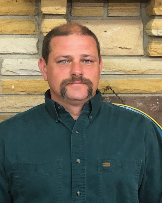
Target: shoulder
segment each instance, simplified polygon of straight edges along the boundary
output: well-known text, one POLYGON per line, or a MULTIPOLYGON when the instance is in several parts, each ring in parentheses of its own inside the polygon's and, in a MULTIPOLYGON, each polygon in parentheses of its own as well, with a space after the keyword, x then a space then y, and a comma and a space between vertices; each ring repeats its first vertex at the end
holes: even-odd
POLYGON ((132 123, 139 123, 143 125, 148 125, 152 124, 154 125, 152 126, 157 125, 160 129, 161 127, 155 120, 145 113, 135 108, 120 104, 115 104, 107 102, 102 102, 101 106, 101 110, 102 114, 107 114, 105 115, 110 116, 110 114, 112 118, 116 119, 116 121, 121 120, 124 122, 127 122, 127 124, 132 123))
POLYGON ((37 118, 41 117, 42 114, 44 114, 45 108, 45 104, 41 104, 39 105, 34 107, 26 111, 19 113, 12 117, 0 123, 0 132, 7 130, 5 129, 9 130, 11 128, 13 129, 17 127, 17 126, 21 127, 19 126, 27 124, 37 118))
POLYGON ((110 112, 114 114, 115 115, 122 116, 127 117, 125 116, 131 117, 144 118, 144 120, 147 116, 144 115, 144 113, 140 113, 140 110, 139 112, 132 107, 133 108, 127 108, 129 107, 125 105, 112 103, 106 102, 102 101, 104 102, 101 102, 101 106, 102 110, 104 110, 106 114, 106 112, 110 112))
POLYGON ((107 102, 102 102, 102 105, 101 105, 103 109, 102 112, 105 112, 108 116, 112 115, 112 119, 113 117, 116 124, 121 123, 124 125, 128 126, 135 129, 142 129, 149 134, 149 132, 154 132, 152 133, 159 134, 161 138, 162 136, 162 129, 161 125, 157 122, 150 116, 144 112, 140 110, 133 107, 121 104, 114 104, 107 102))
POLYGON ((131 109, 126 108, 122 105, 118 105, 113 103, 102 101, 101 104, 101 110, 105 111, 105 113, 109 112, 113 114, 113 115, 124 116, 134 116, 141 117, 141 114, 140 116, 137 112, 133 111, 129 110, 131 109))

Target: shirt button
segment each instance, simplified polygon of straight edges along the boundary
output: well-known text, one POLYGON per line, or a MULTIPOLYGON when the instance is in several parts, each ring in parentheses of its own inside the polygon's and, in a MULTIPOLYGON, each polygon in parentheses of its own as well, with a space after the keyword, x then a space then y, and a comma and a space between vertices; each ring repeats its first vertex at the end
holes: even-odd
POLYGON ((77 159, 76 162, 79 163, 81 162, 80 159, 77 159))
POLYGON ((79 131, 76 131, 76 134, 79 134, 79 131))
POLYGON ((77 196, 80 196, 81 194, 81 192, 79 191, 77 191, 77 196))

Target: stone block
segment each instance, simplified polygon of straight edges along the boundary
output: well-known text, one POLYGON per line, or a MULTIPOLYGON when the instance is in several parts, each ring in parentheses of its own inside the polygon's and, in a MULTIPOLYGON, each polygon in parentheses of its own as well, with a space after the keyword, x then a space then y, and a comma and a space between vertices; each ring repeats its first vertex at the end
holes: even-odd
POLYGON ((87 7, 103 7, 103 0, 72 0, 72 7, 84 7, 82 6, 87 7))
POLYGON ((73 0, 72 2, 72 6, 71 15, 74 16, 103 16, 104 14, 103 1, 97 0, 86 0, 88 1, 82 0, 84 1, 78 0, 73 0))
POLYGON ((162 91, 162 79, 160 78, 150 78, 136 77, 132 78, 131 76, 129 77, 127 76, 126 78, 122 77, 109 76, 107 79, 101 79, 99 85, 99 89, 100 89, 102 93, 113 93, 110 87, 118 94, 121 93, 136 94, 136 93, 141 94, 145 94, 152 93, 150 94, 157 93, 161 93, 162 91))
POLYGON ((44 35, 45 35, 52 29, 57 26, 58 26, 67 22, 66 19, 44 19, 42 22, 41 26, 41 30, 43 34, 44 35))
POLYGON ((41 10, 43 14, 66 14, 67 0, 51 0, 53 1, 49 0, 41 0, 41 10))
POLYGON ((162 19, 153 19, 149 21, 146 26, 146 31, 149 36, 162 36, 162 19))
POLYGON ((146 10, 148 15, 162 15, 162 1, 160 0, 149 0, 146 10))
POLYGON ((100 17, 98 16, 102 16, 104 15, 104 11, 103 7, 73 7, 71 13, 72 16, 96 16, 100 17))
POLYGON ((0 19, 0 34, 37 34, 38 32, 37 24, 35 20, 21 19, 0 19))
MULTIPOLYGON (((112 91, 108 88, 109 86, 117 93, 146 93, 161 93, 162 91, 162 79, 158 78, 135 78, 137 77, 132 78, 131 76, 126 78, 117 76, 112 78, 112 76, 107 76, 105 80, 102 76, 99 85, 99 89, 100 89, 102 93, 112 93, 112 91)), ((41 79, 2 79, 1 82, 1 93, 5 95, 8 94, 14 95, 15 94, 44 94, 44 92, 48 89, 49 89, 48 83, 44 81, 41 79)))
POLYGON ((4 59, 3 63, 2 64, 1 74, 4 75, 30 75, 28 76, 35 75, 41 75, 41 74, 38 67, 38 59, 15 59, 7 58, 9 59, 4 59))
POLYGON ((36 54, 38 53, 37 48, 37 43, 38 39, 36 38, 24 38, 26 37, 21 38, 17 37, 18 38, 11 37, 7 37, 1 37, 0 40, 0 53, 11 54, 15 53, 24 54, 36 54))
POLYGON ((128 0, 123 2, 123 1, 120 2, 119 0, 117 1, 111 0, 109 1, 108 12, 108 16, 140 16, 140 3, 138 2, 131 2, 128 0))
POLYGON ((101 54, 104 55, 142 55, 144 54, 143 49, 143 25, 141 20, 76 20, 74 21, 82 24, 86 26, 94 32, 98 38, 100 42, 101 48, 101 54))
POLYGON ((5 113, 7 114, 1 113, 0 114, 0 122, 1 122, 15 115, 16 114, 5 113))
POLYGON ((49 89, 48 83, 42 79, 2 79, 1 82, 1 93, 4 94, 44 94, 47 89, 49 89))
POLYGON ((128 57, 124 58, 118 57, 113 57, 115 58, 110 58, 104 59, 103 57, 103 67, 102 74, 162 74, 162 60, 159 58, 148 58, 128 57))
POLYGON ((158 40, 160 41, 152 41, 148 44, 147 51, 148 55, 151 56, 158 56, 156 57, 162 56, 162 40, 158 40))
POLYGON ((1 111, 0 112, 7 113, 16 113, 25 111, 33 107, 42 103, 44 103, 44 98, 43 94, 42 96, 37 95, 39 96, 6 96, 0 97, 0 107, 1 111))
POLYGON ((35 5, 36 1, 34 0, 0 0, 0 15, 36 15, 37 13, 36 7, 35 5))

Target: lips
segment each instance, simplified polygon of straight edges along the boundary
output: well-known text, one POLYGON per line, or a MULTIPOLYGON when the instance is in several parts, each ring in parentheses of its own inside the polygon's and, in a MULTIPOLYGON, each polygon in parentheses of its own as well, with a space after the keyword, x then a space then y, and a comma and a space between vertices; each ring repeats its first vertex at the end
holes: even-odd
POLYGON ((85 84, 80 81, 76 81, 71 83, 72 84, 85 84))
POLYGON ((78 78, 72 77, 71 81, 73 81, 70 83, 75 84, 80 84, 83 83, 81 84, 85 83, 82 81, 85 80, 81 77, 78 78))

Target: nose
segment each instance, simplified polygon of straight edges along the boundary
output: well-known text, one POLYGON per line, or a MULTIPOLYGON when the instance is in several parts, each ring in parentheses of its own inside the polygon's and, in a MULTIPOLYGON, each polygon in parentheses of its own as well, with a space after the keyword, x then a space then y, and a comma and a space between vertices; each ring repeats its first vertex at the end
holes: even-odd
POLYGON ((73 61, 71 65, 71 76, 78 76, 76 77, 83 75, 83 68, 80 62, 75 62, 73 61))

